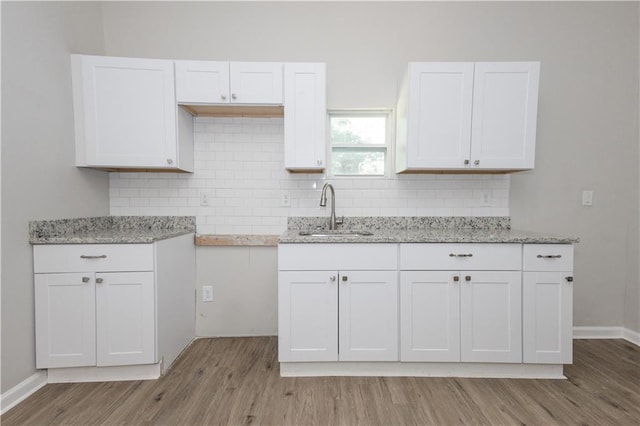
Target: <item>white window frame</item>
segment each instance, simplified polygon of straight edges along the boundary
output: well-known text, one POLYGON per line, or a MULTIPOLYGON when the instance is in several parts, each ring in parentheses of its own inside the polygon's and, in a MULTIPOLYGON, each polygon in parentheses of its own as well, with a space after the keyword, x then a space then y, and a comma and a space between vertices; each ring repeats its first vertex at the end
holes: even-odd
POLYGON ((391 108, 356 108, 352 109, 334 109, 328 110, 327 115, 327 163, 326 174, 327 178, 336 179, 389 179, 394 177, 394 172, 392 172, 394 147, 393 143, 394 131, 395 127, 393 109, 391 108), (365 145, 373 148, 382 148, 386 149, 383 175, 342 175, 333 173, 333 154, 331 136, 331 117, 351 117, 385 116, 386 120, 386 132, 384 145, 365 145))

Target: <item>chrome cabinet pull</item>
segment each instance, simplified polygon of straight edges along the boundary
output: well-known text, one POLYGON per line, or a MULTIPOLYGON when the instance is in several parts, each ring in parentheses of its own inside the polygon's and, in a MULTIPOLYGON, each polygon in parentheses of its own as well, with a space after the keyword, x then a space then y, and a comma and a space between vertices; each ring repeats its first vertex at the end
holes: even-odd
POLYGON ((475 160, 474 162, 474 166, 475 164, 476 166, 480 164, 480 160, 475 160))
POLYGON ((573 282, 574 279, 573 276, 568 276, 564 278, 567 280, 565 281, 569 282, 573 282))
POLYGON ((336 276, 331 276, 330 279, 331 282, 335 282, 336 280, 336 276))
POLYGON ((227 99, 225 95, 221 95, 221 99, 224 100, 226 100, 227 99))
POLYGON ((102 284, 103 282, 103 278, 96 278, 96 283, 98 284, 102 284))
POLYGON ((453 281, 455 282, 459 282, 460 278, 459 276, 453 276, 453 281))
POLYGON ((459 254, 451 253, 450 252, 449 257, 472 257, 473 255, 472 253, 464 254, 459 254))
POLYGON ((468 275, 466 276, 465 277, 465 281, 469 282, 471 281, 471 277, 472 276, 468 275))
POLYGON ((237 99, 237 96, 234 92, 232 95, 232 99, 235 99, 233 100, 237 99))
POLYGON ((89 282, 90 280, 90 278, 88 277, 82 277, 82 282, 85 283, 89 282))
POLYGON ((467 159, 465 159, 464 162, 465 165, 469 165, 470 161, 467 159))
POLYGON ((543 255, 539 254, 538 253, 537 258, 554 259, 560 258, 563 256, 559 254, 555 255, 543 255))
POLYGON ((80 258, 85 259, 102 259, 107 258, 107 255, 81 255, 80 258))
POLYGON ((347 282, 348 280, 348 276, 342 276, 342 280, 343 282, 347 282))
POLYGON ((167 164, 171 165, 172 163, 173 165, 173 160, 170 158, 167 159, 167 164))

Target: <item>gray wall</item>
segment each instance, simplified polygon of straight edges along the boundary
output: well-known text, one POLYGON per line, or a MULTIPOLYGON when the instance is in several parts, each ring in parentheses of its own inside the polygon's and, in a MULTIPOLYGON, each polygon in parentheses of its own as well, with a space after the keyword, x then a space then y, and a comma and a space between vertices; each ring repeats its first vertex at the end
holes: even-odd
POLYGON ((196 335, 201 337, 214 336, 256 336, 277 334, 277 249, 273 247, 198 247, 196 251, 196 280, 198 290, 196 308, 196 335), (203 285, 211 285, 214 290, 214 300, 203 304, 200 292, 203 285))
MULTIPOLYGON (((640 332, 638 277, 639 136, 638 125, 639 12, 637 3, 518 2, 424 3, 203 3, 2 3, 2 392, 34 373, 33 300, 30 251, 26 233, 28 220, 106 214, 108 210, 108 183, 105 173, 74 168, 72 113, 68 53, 78 53, 167 58, 250 60, 323 61, 328 63, 329 108, 394 106, 400 77, 408 61, 541 60, 540 113, 536 170, 513 175, 510 195, 513 224, 521 228, 579 235, 582 239, 576 250, 575 324, 581 326, 626 326, 640 332), (594 207, 579 206, 582 189, 595 190, 594 207)), ((219 254, 232 262, 229 267, 218 263, 220 276, 229 276, 253 255, 246 277, 270 276, 254 318, 273 330, 274 249, 233 251, 198 249, 200 285, 217 272, 206 265, 219 254)), ((242 333, 256 330, 255 323, 232 329, 242 310, 215 317, 216 327, 200 327, 198 332, 211 334, 242 333)), ((199 314, 209 315, 208 307, 199 306, 199 314)))
POLYGON ((513 175, 510 195, 513 225, 518 228, 576 235, 583 240, 576 248, 575 326, 624 326, 640 331, 638 316, 638 140, 638 3, 613 3, 497 2, 445 3, 419 2, 397 3, 120 3, 104 4, 106 54, 115 55, 184 59, 322 61, 328 64, 328 108, 393 106, 400 78, 408 61, 477 61, 541 60, 541 71, 536 170, 513 175), (594 207, 581 207, 581 191, 594 189, 594 207))
MULTIPOLYGON (((627 289, 625 299, 625 311, 624 326, 628 329, 640 332, 640 279, 636 278, 640 276, 640 265, 637 261, 640 256, 638 252, 638 245, 637 243, 635 255, 636 262, 629 262, 628 271, 627 289), (635 275, 636 279, 632 279, 635 275)), ((635 204, 635 232, 634 234, 640 242, 640 183, 638 188, 638 199, 635 204)), ((635 131, 640 133, 640 110, 635 123, 635 131)), ((640 82, 635 88, 640 98, 640 82)), ((640 7, 638 13, 638 19, 640 22, 640 7)), ((637 69, 640 71, 640 62, 637 69)), ((640 34, 637 34, 638 39, 640 39, 640 34)), ((640 144, 640 136, 637 143, 640 144)), ((638 164, 640 164, 640 158, 638 158, 638 164)), ((640 172, 637 177, 640 179, 640 172)), ((638 47, 640 50, 640 42, 638 47)), ((640 61, 640 53, 638 56, 640 61)), ((638 152, 640 155, 640 148, 638 152)))
POLYGON ((74 142, 69 54, 77 52, 103 54, 102 19, 100 5, 96 3, 11 3, 2 1, 2 10, 2 224, 2 331, 2 393, 35 373, 33 282, 32 273, 32 256, 27 234, 29 220, 102 215, 108 214, 108 175, 104 172, 77 169, 74 165, 74 142))

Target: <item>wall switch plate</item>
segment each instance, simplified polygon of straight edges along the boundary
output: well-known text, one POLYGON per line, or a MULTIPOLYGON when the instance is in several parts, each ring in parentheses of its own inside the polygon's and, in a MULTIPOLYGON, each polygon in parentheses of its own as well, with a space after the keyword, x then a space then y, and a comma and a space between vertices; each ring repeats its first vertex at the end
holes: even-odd
POLYGON ((281 206, 284 207, 290 207, 291 205, 291 199, 289 191, 282 191, 281 196, 281 206))
POLYGON ((584 190, 582 194, 582 205, 585 206, 592 206, 593 204, 593 191, 591 190, 584 190))
POLYGON ((202 289, 202 301, 205 302, 209 302, 213 301, 213 286, 208 285, 210 286, 203 286, 202 289))

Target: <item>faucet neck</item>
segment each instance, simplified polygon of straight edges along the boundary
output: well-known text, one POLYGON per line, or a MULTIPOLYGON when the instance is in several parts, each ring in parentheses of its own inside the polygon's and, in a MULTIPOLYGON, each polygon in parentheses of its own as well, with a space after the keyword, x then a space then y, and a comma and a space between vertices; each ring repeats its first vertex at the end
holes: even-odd
POLYGON ((329 222, 329 229, 332 230, 336 229, 337 225, 337 222, 335 214, 335 191, 333 187, 330 183, 326 183, 323 187, 321 196, 320 205, 322 207, 326 206, 326 192, 329 188, 331 192, 331 212, 329 222))

